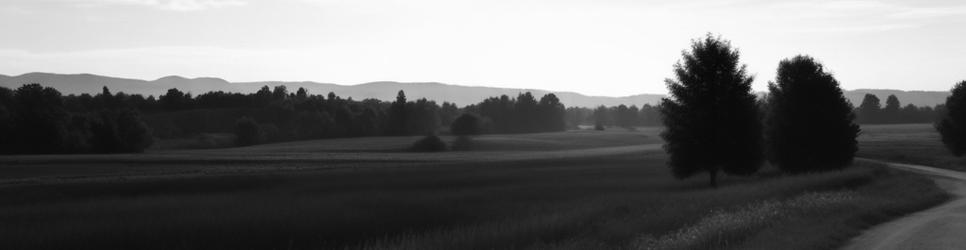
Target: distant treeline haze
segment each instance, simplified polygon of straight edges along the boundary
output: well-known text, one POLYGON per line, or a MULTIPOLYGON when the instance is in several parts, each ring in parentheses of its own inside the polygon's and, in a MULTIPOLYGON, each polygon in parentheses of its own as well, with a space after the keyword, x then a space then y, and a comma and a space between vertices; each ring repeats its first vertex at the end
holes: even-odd
MULTIPOLYGON (((944 113, 945 105, 941 104, 934 107, 925 106, 921 107, 911 104, 902 106, 900 100, 894 95, 889 95, 884 108, 877 96, 872 94, 866 94, 861 104, 855 108, 856 116, 856 122, 860 124, 893 124, 916 123, 933 123, 944 113)), ((627 128, 639 126, 662 126, 659 107, 648 104, 645 104, 639 108, 635 105, 629 106, 623 105, 607 107, 601 106, 594 109, 579 107, 567 107, 567 125, 573 127, 580 125, 595 125, 625 127, 627 128)), ((761 109, 765 109, 767 96, 758 99, 761 109)))
POLYGON ((395 135, 423 135, 443 132, 461 113, 472 113, 481 117, 480 133, 521 133, 559 131, 566 129, 564 106, 554 94, 546 94, 538 100, 530 92, 520 94, 515 98, 504 96, 489 98, 479 103, 460 108, 451 103, 438 104, 434 101, 423 99, 409 101, 401 90, 394 102, 387 102, 374 99, 356 100, 342 98, 333 93, 326 95, 313 95, 301 88, 291 94, 284 86, 264 87, 258 92, 250 94, 210 92, 196 96, 173 89, 158 98, 136 94, 113 93, 104 86, 102 93, 93 96, 88 94, 63 96, 55 89, 37 84, 27 84, 15 90, 0 88, 0 153, 101 153, 140 152, 152 144, 154 138, 180 138, 194 136, 204 133, 235 133, 239 145, 295 140, 344 137, 395 135))
POLYGON ((900 100, 894 95, 889 95, 886 100, 885 106, 883 107, 878 96, 871 94, 866 94, 863 99, 861 104, 856 108, 857 122, 861 124, 890 124, 913 123, 932 123, 938 120, 941 115, 945 113, 945 105, 941 104, 931 107, 918 107, 912 104, 902 106, 900 100))
MULTIPOLYGON (((408 100, 401 90, 394 101, 344 99, 331 92, 326 95, 313 95, 301 87, 292 94, 285 86, 263 87, 256 93, 246 94, 217 91, 194 96, 173 88, 157 98, 138 94, 113 93, 105 86, 98 95, 83 94, 63 96, 55 89, 37 84, 28 84, 14 90, 0 87, 0 153, 108 153, 141 152, 158 139, 195 138, 201 143, 213 144, 202 134, 235 134, 228 144, 247 145, 271 142, 342 137, 423 135, 449 132, 449 125, 462 114, 474 114, 478 119, 479 133, 522 133, 560 131, 582 125, 633 127, 662 125, 659 107, 648 104, 591 108, 575 107, 566 108, 554 94, 547 94, 538 99, 528 92, 515 97, 503 96, 487 98, 479 103, 462 107, 446 102, 439 104, 428 99, 408 100)), ((895 96, 889 96, 883 108, 876 96, 869 94, 856 109, 857 123, 929 123, 936 120, 945 106, 930 107, 902 106, 895 96)), ((766 109, 764 99, 759 97, 759 105, 766 109)))

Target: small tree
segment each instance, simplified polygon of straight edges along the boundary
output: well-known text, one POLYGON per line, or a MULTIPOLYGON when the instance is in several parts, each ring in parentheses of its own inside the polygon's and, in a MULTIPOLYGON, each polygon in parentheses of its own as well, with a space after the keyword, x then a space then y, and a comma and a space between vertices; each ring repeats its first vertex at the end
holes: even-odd
POLYGON ((451 133, 458 136, 456 140, 452 144, 453 150, 466 150, 471 148, 472 146, 471 136, 481 134, 482 132, 482 120, 477 115, 470 113, 464 113, 453 121, 450 127, 451 133))
POLYGON ((460 136, 468 136, 477 135, 481 133, 481 119, 477 115, 470 113, 464 113, 454 120, 450 127, 450 130, 452 134, 460 136))
POLYGON ((151 131, 142 119, 139 113, 135 110, 124 110, 119 113, 116 121, 119 138, 121 139, 120 148, 119 147, 120 152, 133 153, 138 153, 142 152, 153 143, 153 138, 151 131))
POLYGON ((388 113, 388 123, 386 126, 386 130, 389 135, 405 135, 409 133, 407 129, 408 124, 407 101, 405 94, 401 89, 397 94, 396 101, 391 104, 388 113))
POLYGON ((446 151, 447 147, 446 143, 442 139, 435 135, 429 135, 415 142, 412 147, 413 151, 424 152, 433 152, 446 151))
POLYGON ((236 121, 235 126, 236 144, 239 146, 245 146, 254 145, 259 143, 263 140, 263 136, 260 127, 257 122, 253 119, 248 117, 243 117, 236 121))
POLYGON ((549 93, 542 97, 539 101, 537 109, 537 117, 539 120, 539 131, 562 131, 566 129, 565 117, 566 115, 565 106, 560 101, 558 97, 555 94, 549 93))
POLYGON ((878 123, 881 122, 881 106, 880 99, 876 96, 872 94, 866 94, 863 99, 862 102, 858 108, 858 113, 859 123, 866 124, 878 123))
POLYGON ((941 114, 941 120, 936 123, 935 127, 941 135, 941 140, 954 156, 963 156, 966 152, 966 81, 962 81, 955 85, 950 96, 946 98, 945 109, 941 114))
POLYGON ((717 186, 717 174, 722 171, 728 174, 749 175, 758 171, 762 161, 762 128, 756 101, 756 97, 751 91, 752 78, 746 74, 746 66, 739 64, 739 54, 728 41, 708 35, 704 38, 694 41, 690 51, 683 52, 683 61, 674 65, 675 80, 666 80, 671 97, 662 99, 661 111, 666 129, 661 135, 665 141, 664 149, 670 154, 669 165, 675 177, 684 178, 703 172, 710 173, 710 186, 717 186))
POLYGON ((767 99, 766 138, 769 160, 784 171, 792 173, 810 172, 843 168, 850 164, 858 148, 856 139, 860 131, 859 126, 853 123, 854 116, 852 106, 844 96, 836 79, 824 70, 823 66, 812 58, 807 56, 798 56, 780 61, 777 73, 776 82, 768 84, 770 92, 767 99))
POLYGON ((898 98, 894 95, 889 95, 886 101, 886 105, 883 110, 884 112, 892 114, 897 113, 901 107, 901 104, 898 98))
POLYGON ((593 113, 593 117, 595 122, 595 130, 599 130, 601 131, 605 129, 605 127, 608 123, 608 108, 602 105, 596 108, 593 113))

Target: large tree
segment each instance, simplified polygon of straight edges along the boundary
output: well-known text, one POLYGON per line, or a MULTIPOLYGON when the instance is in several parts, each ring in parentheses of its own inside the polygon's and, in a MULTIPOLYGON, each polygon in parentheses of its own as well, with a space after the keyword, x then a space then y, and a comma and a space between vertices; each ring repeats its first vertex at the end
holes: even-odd
POLYGON ((709 35, 693 42, 690 51, 683 52, 683 59, 673 66, 676 79, 666 80, 671 97, 662 99, 661 111, 666 128, 662 135, 665 141, 664 149, 670 154, 669 165, 675 177, 684 178, 703 172, 709 172, 711 186, 717 186, 717 174, 721 172, 737 175, 749 175, 755 173, 760 167, 763 159, 762 146, 762 128, 756 103, 756 96, 750 91, 753 78, 746 73, 746 66, 739 64, 739 52, 731 46, 730 41, 709 35))
POLYGON ((954 156, 961 156, 966 154, 966 81, 961 81, 951 90, 951 94, 947 99, 945 105, 945 109, 941 114, 941 120, 934 125, 941 135, 942 141, 954 156))
POLYGON ((853 121, 855 117, 852 106, 844 96, 836 79, 824 70, 823 66, 810 57, 802 55, 780 61, 776 81, 769 84, 768 109, 766 120, 766 138, 767 154, 770 161, 786 172, 795 173, 811 172, 844 168, 850 164, 858 148, 856 139, 861 129, 853 121))

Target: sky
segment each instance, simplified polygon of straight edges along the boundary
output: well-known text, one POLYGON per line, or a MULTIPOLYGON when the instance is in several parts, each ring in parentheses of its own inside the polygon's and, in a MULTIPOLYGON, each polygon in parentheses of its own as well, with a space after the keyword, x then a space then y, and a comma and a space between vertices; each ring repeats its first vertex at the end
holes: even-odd
POLYGON ((764 92, 780 60, 800 54, 812 55, 837 77, 844 89, 872 88, 912 90, 947 90, 966 76, 966 2, 951 0, 932 1, 724 0, 495 0, 477 1, 455 0, 0 0, 0 74, 17 75, 30 72, 85 73, 151 80, 170 75, 190 77, 218 77, 235 82, 273 80, 356 84, 375 81, 437 82, 462 85, 573 91, 589 95, 622 96, 645 93, 667 94, 664 79, 672 77, 672 68, 693 40, 710 33, 731 41, 755 78, 754 89, 764 92))

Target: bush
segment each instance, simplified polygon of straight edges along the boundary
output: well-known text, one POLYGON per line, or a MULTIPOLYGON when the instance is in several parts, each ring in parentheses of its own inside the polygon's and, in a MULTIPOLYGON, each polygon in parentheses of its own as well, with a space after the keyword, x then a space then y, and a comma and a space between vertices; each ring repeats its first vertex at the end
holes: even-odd
POLYGON ((429 135, 415 142, 412 147, 413 151, 424 152, 435 152, 446 151, 447 147, 446 143, 440 139, 437 135, 429 135))
POLYGON ((451 134, 462 136, 477 135, 482 132, 481 125, 481 119, 477 116, 473 114, 469 113, 464 113, 454 120, 450 127, 451 134))
POLYGON ((453 142, 451 146, 452 150, 471 150, 472 148, 472 140, 470 137, 466 136, 459 136, 453 142))
POLYGON ((599 122, 597 122, 594 127, 594 129, 598 131, 602 131, 605 130, 605 129, 604 125, 599 122))
POLYGON ((242 117, 237 121, 235 126, 236 142, 237 146, 246 146, 253 145, 257 144, 261 142, 263 138, 262 132, 259 126, 255 120, 251 118, 247 117, 242 117))
POLYGON ((147 148, 153 144, 154 140, 150 129, 142 119, 140 113, 135 110, 125 110, 120 112, 120 113, 116 120, 117 124, 118 133, 121 139, 121 152, 134 153, 143 152, 145 148, 147 148))

